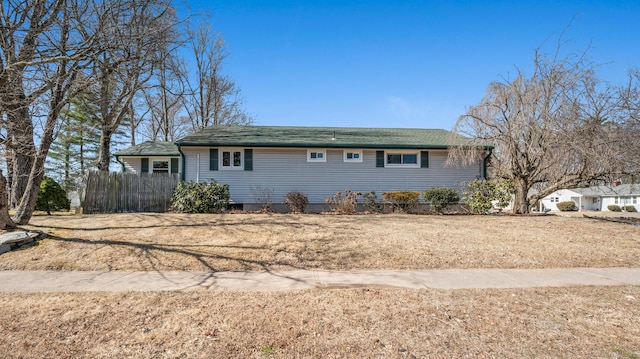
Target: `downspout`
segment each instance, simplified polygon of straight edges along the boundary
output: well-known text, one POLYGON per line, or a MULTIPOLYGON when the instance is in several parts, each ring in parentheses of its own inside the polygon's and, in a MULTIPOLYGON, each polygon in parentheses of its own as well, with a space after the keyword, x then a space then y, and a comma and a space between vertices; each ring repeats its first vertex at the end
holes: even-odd
POLYGON ((121 164, 121 170, 123 173, 126 172, 126 168, 124 163, 121 161, 120 160, 119 156, 117 155, 116 154, 115 158, 117 162, 121 164))
POLYGON ((181 181, 185 181, 185 157, 184 153, 183 153, 180 145, 177 145, 178 150, 180 154, 181 162, 181 171, 180 175, 181 181))
POLYGON ((488 164, 490 157, 491 157, 493 148, 491 147, 490 147, 487 154, 483 160, 483 177, 486 181, 487 177, 487 172, 488 164))

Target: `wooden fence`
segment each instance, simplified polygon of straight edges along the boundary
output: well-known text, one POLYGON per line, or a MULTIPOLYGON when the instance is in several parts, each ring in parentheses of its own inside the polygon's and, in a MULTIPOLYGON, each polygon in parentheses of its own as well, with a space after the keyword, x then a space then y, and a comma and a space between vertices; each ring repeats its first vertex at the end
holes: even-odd
POLYGON ((170 207, 172 194, 180 179, 178 174, 129 173, 92 171, 87 176, 83 208, 83 213, 91 214, 102 213, 145 212, 166 212, 170 207))

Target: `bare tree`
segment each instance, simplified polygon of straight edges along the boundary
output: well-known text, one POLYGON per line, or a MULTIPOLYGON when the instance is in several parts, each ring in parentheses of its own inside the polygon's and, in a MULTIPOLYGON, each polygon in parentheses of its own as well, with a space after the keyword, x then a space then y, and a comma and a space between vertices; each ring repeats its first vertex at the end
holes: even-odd
POLYGON ((144 103, 148 109, 146 112, 146 134, 149 139, 154 141, 158 140, 163 141, 174 141, 181 136, 186 135, 185 125, 187 121, 181 116, 184 102, 184 82, 181 80, 186 77, 185 68, 177 57, 172 49, 166 49, 158 54, 157 59, 157 65, 154 70, 152 81, 154 82, 143 91, 144 103))
MULTIPOLYGON (((27 1, 7 0, 0 3, 0 24, 2 31, 0 38, 0 112, 4 114, 2 124, 6 132, 5 144, 7 149, 8 167, 11 172, 11 202, 17 206, 14 220, 21 225, 28 222, 34 210, 40 183, 44 175, 44 163, 53 139, 59 113, 67 101, 87 85, 86 77, 80 75, 88 65, 88 59, 96 50, 95 45, 100 37, 100 28, 105 14, 97 11, 92 1, 68 0, 41 0, 27 1)), ((13 223, 3 223, 5 227, 13 223)))
POLYGON ((621 92, 596 77, 596 66, 592 64, 586 54, 560 56, 560 45, 553 56, 549 58, 537 50, 534 57, 532 75, 528 76, 519 69, 515 79, 491 83, 479 105, 471 107, 457 121, 453 132, 472 138, 469 145, 453 147, 450 152, 448 164, 470 163, 482 155, 481 146, 488 144, 494 146, 491 161, 491 173, 494 177, 512 180, 517 188, 513 207, 516 213, 527 213, 532 205, 541 198, 561 188, 573 188, 608 180, 625 172, 626 161, 624 139, 620 137, 622 125, 626 121, 620 107, 621 92), (537 193, 530 193, 531 188, 539 189, 537 193))
POLYGON ((123 122, 131 112, 132 104, 135 96, 151 78, 159 46, 163 46, 174 36, 173 28, 176 22, 171 20, 175 18, 175 10, 165 0, 133 0, 129 11, 119 14, 111 18, 111 22, 105 26, 105 31, 108 35, 103 38, 108 42, 104 44, 105 50, 93 59, 95 65, 94 69, 99 93, 98 103, 101 122, 101 136, 98 160, 98 169, 102 171, 109 171, 111 156, 111 143, 113 135, 120 129, 123 122))
POLYGON ((213 32, 209 26, 201 26, 196 30, 189 30, 189 40, 188 45, 193 52, 194 74, 185 78, 187 92, 184 98, 184 105, 194 131, 213 125, 249 125, 253 123, 253 117, 245 112, 240 90, 230 78, 222 73, 223 62, 228 55, 227 48, 221 35, 213 32))

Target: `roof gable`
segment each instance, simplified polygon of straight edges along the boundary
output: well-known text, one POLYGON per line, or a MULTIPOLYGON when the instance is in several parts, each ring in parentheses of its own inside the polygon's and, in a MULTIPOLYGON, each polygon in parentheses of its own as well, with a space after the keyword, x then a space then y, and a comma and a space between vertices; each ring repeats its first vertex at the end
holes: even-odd
POLYGON ((118 156, 164 156, 168 157, 175 156, 181 156, 177 145, 171 142, 151 141, 147 141, 142 143, 117 152, 115 155, 118 156))
POLYGON ((423 148, 444 149, 448 148, 452 138, 461 145, 467 138, 455 135, 451 137, 451 132, 440 129, 411 129, 377 128, 316 127, 259 126, 211 126, 185 137, 176 142, 179 146, 234 146, 257 147, 290 147, 345 148, 423 148))

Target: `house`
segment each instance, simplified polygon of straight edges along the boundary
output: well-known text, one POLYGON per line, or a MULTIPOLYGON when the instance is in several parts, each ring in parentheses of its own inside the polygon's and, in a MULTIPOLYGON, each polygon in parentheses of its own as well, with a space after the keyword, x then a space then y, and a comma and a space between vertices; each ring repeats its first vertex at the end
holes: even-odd
MULTIPOLYGON (((183 181, 206 182, 215 181, 229 185, 231 198, 234 203, 243 204, 245 209, 257 208, 255 194, 256 189, 267 188, 273 191, 273 203, 281 203, 285 194, 291 191, 300 191, 308 195, 310 205, 324 205, 326 198, 346 189, 363 193, 373 191, 380 195, 384 192, 401 190, 420 191, 433 187, 448 187, 462 190, 463 183, 486 176, 486 157, 467 167, 445 166, 451 133, 445 130, 423 129, 295 127, 269 126, 212 126, 178 140, 173 148, 168 142, 163 144, 145 143, 117 153, 125 171, 156 172, 156 162, 162 162, 161 168, 170 167, 170 172, 179 172, 183 181)), ((457 137, 456 141, 463 141, 464 137, 457 137)), ((488 158, 490 146, 486 149, 488 158)))
POLYGON ((556 204, 560 202, 573 201, 579 210, 608 211, 608 206, 613 205, 617 205, 621 207, 628 206, 634 206, 638 212, 640 209, 640 184, 619 184, 615 183, 611 185, 594 186, 586 188, 565 189, 557 191, 545 197, 541 200, 544 208, 554 211, 558 210, 556 204))
POLYGON ((145 173, 181 173, 181 155, 178 147, 175 143, 169 142, 147 141, 142 143, 120 151, 115 154, 116 159, 122 166, 122 172, 145 173))

